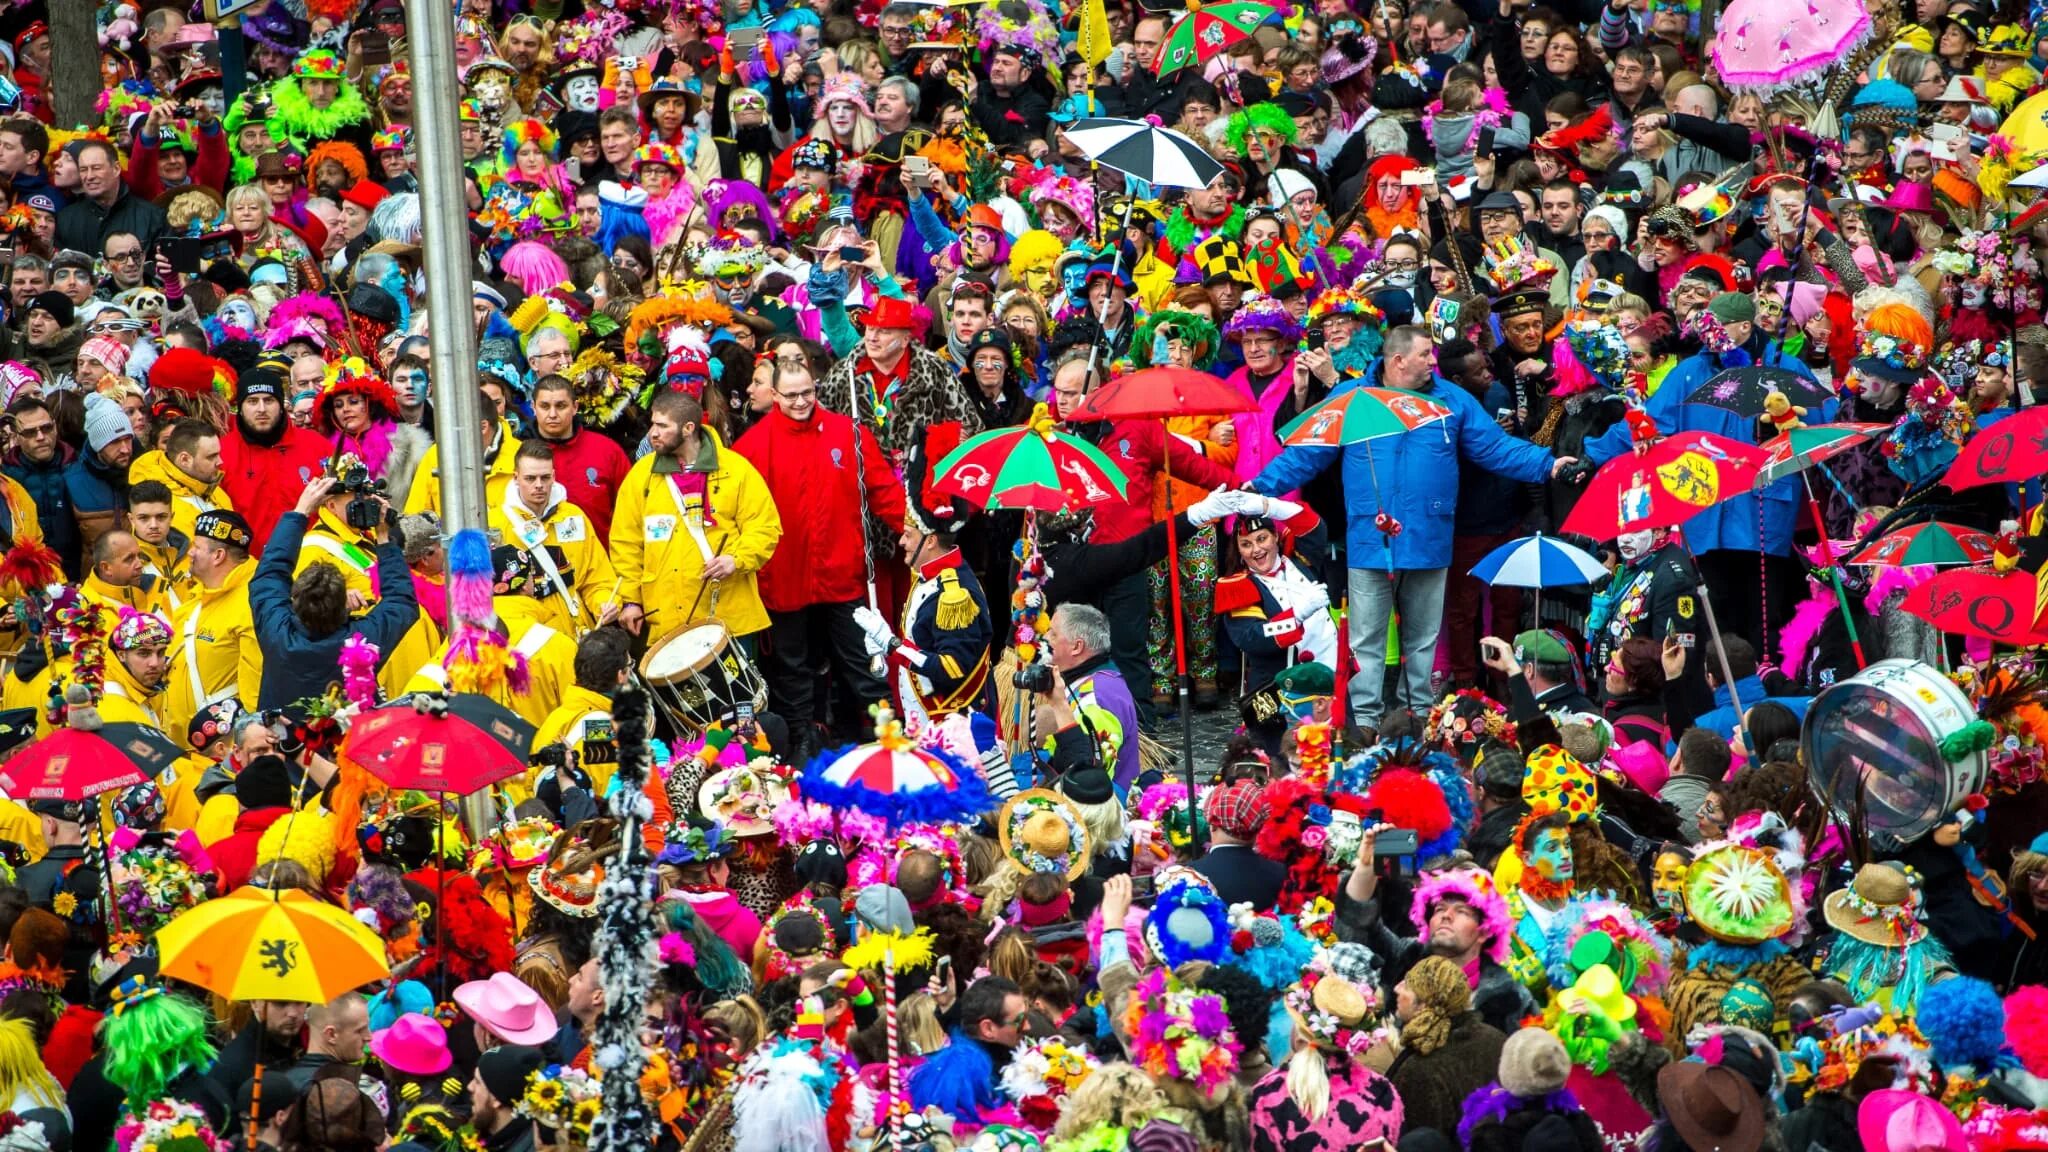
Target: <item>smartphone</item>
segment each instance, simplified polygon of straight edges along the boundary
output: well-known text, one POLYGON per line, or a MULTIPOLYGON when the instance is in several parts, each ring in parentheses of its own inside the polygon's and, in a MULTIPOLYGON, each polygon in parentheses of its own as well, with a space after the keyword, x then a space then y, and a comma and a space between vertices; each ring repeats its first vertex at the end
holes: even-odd
POLYGON ((1306 338, 1306 349, 1312 351, 1319 351, 1326 347, 1327 335, 1321 328, 1311 329, 1306 338))
POLYGON ((360 52, 361 62, 368 67, 377 67, 389 63, 392 57, 390 36, 375 27, 363 29, 360 52))
POLYGON ((565 106, 559 97, 549 89, 543 88, 537 93, 530 111, 538 118, 549 120, 564 110, 565 106))
POLYGON ((762 29, 755 27, 729 29, 726 41, 727 48, 733 55, 736 61, 752 54, 761 38, 762 29))
POLYGON ((158 248, 165 256, 174 272, 184 275, 196 275, 202 271, 202 256, 206 241, 197 237, 162 237, 157 242, 158 248))
POLYGON ((1417 831, 1410 829, 1390 828, 1381 830, 1374 838, 1374 851, 1376 856, 1381 857, 1413 856, 1420 846, 1417 831))
POLYGON ((842 259, 850 263, 857 263, 865 258, 866 253, 864 248, 856 245, 843 245, 838 250, 842 259))
POLYGON ((1436 181, 1434 172, 1429 169, 1412 169, 1401 172, 1400 181, 1403 186, 1412 187, 1425 187, 1434 185, 1436 181))
POLYGON ((1476 149, 1476 154, 1481 157, 1491 157, 1494 151, 1495 129, 1492 125, 1481 128, 1477 134, 1476 149))
POLYGON ((911 178, 913 186, 920 189, 931 189, 934 185, 931 172, 931 161, 925 157, 912 155, 904 157, 902 164, 904 170, 911 178))
POLYGON ((581 163, 579 158, 572 156, 563 162, 563 168, 566 178, 572 183, 580 184, 582 180, 581 163))

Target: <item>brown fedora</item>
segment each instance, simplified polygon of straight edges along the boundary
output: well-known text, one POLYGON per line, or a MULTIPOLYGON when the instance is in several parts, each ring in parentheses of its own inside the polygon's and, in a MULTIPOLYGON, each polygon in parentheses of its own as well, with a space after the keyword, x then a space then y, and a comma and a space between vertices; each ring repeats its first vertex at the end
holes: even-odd
POLYGON ((1753 1086, 1730 1068, 1690 1061, 1667 1064, 1657 1075, 1657 1098, 1672 1124, 1692 1152, 1758 1152, 1765 1131, 1761 1103, 1753 1086))

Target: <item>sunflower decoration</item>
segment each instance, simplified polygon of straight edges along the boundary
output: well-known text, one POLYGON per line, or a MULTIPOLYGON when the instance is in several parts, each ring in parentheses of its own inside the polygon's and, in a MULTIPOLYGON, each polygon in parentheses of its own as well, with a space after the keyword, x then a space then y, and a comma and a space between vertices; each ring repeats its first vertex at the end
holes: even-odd
POLYGON ((515 1104, 515 1111, 574 1144, 588 1144, 591 1127, 601 1111, 601 1082, 592 1072, 572 1066, 551 1064, 530 1075, 525 1091, 515 1104))
POLYGON ((585 426, 595 429, 607 427, 623 416, 646 385, 646 373, 639 366, 623 362, 606 350, 594 347, 584 351, 570 366, 565 374, 573 386, 579 415, 585 426))

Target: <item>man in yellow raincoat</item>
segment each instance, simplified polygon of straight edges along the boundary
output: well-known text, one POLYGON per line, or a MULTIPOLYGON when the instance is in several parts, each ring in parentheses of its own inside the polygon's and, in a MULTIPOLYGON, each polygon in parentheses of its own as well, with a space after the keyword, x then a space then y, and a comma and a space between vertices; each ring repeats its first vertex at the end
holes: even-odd
POLYGON ((176 732, 208 705, 233 698, 250 707, 258 700, 263 659, 246 593, 256 565, 249 552, 253 536, 244 518, 229 510, 213 510, 196 517, 187 559, 199 590, 172 614, 174 636, 163 710, 165 722, 176 732))
POLYGON ((523 550, 537 572, 537 596, 551 611, 550 625, 575 637, 611 620, 618 613, 619 589, 612 564, 586 513, 568 499, 565 489, 557 482, 553 450, 543 442, 527 441, 516 449, 512 482, 506 486, 501 500, 489 508, 488 526, 498 532, 500 543, 523 550))
MULTIPOLYGON (((482 399, 481 410, 484 414, 480 437, 485 446, 483 456, 486 467, 486 508, 496 508, 501 502, 512 477, 514 457, 522 441, 514 437, 506 423, 497 416, 496 402, 487 392, 482 399)), ((408 515, 424 513, 441 514, 438 444, 427 448, 407 495, 403 512, 408 515)))

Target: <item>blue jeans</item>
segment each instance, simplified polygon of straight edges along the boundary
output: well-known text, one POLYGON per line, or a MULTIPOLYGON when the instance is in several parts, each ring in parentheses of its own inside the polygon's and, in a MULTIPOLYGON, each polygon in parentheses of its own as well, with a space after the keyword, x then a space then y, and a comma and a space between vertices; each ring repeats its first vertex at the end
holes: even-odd
POLYGON ((1447 569, 1394 571, 1349 569, 1350 643, 1358 668, 1349 685, 1350 720, 1354 725, 1377 728, 1388 707, 1383 697, 1388 625, 1396 610, 1399 614, 1402 676, 1392 707, 1405 707, 1424 713, 1433 705, 1430 683, 1444 604, 1447 569))

